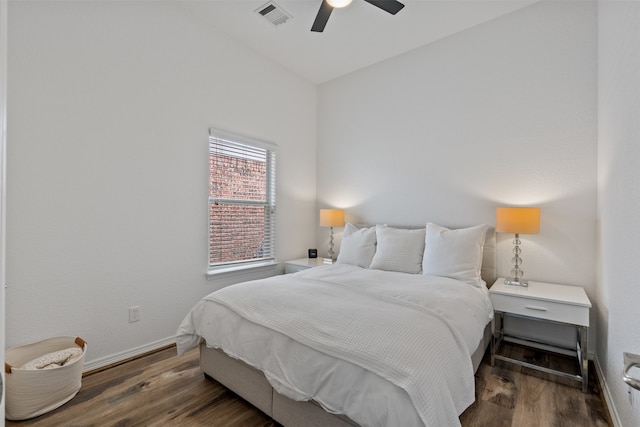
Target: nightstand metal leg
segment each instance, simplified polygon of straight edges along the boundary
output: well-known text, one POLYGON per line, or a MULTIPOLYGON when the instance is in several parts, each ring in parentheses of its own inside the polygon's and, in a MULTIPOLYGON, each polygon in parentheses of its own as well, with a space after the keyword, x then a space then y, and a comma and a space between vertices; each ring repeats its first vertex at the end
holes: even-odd
POLYGON ((490 345, 490 363, 491 367, 494 367, 495 363, 495 344, 497 331, 496 326, 497 322, 495 317, 498 315, 494 314, 494 318, 492 321, 492 328, 493 328, 490 345))
POLYGON ((503 336, 503 312, 494 312, 493 327, 493 332, 491 342, 491 367, 495 366, 496 354, 501 343, 503 336))
POLYGON ((581 366, 582 376, 582 389, 583 393, 588 393, 588 381, 589 377, 588 362, 588 327, 579 327, 580 343, 580 347, 581 353, 579 353, 581 366))

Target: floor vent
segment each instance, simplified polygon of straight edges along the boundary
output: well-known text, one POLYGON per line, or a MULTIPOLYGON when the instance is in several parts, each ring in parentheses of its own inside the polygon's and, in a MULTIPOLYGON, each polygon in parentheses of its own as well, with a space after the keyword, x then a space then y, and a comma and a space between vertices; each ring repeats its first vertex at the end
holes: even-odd
POLYGON ((272 1, 270 1, 258 8, 255 12, 261 16, 265 18, 275 26, 283 24, 293 17, 282 9, 283 8, 272 1))

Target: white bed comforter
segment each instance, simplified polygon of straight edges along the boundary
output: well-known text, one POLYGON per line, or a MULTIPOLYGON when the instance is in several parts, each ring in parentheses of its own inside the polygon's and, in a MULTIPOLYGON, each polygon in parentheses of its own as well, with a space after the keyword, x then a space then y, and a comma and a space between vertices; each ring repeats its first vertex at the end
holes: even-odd
POLYGON ((204 297, 188 314, 178 329, 177 342, 179 354, 195 346, 204 338, 208 346, 222 349, 227 353, 261 370, 277 391, 295 400, 316 400, 330 412, 343 413, 362 425, 421 425, 438 427, 459 425, 458 416, 474 401, 475 389, 471 355, 482 338, 484 328, 493 314, 487 291, 453 279, 364 269, 347 265, 333 265, 306 270, 302 272, 229 286, 204 297))

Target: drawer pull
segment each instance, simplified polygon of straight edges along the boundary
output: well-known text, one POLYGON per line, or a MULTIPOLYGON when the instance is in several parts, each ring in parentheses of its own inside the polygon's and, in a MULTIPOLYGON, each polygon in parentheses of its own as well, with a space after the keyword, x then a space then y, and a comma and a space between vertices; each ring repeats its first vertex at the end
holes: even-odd
POLYGON ((547 311, 547 309, 543 307, 535 306, 526 305, 525 308, 538 311, 547 311))

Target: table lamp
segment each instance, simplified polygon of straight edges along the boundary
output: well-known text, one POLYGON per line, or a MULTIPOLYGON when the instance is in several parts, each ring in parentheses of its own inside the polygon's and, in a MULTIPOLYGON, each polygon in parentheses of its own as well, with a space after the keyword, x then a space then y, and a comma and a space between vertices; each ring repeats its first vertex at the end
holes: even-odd
POLYGON ((326 226, 330 227, 330 235, 329 250, 328 254, 331 262, 335 261, 335 253, 333 250, 334 245, 333 236, 333 226, 344 226, 344 211, 340 209, 320 209, 320 226, 326 226))
POLYGON ((514 233, 515 237, 513 241, 514 247, 513 251, 514 255, 512 261, 514 265, 511 271, 512 279, 505 279, 505 284, 517 286, 528 286, 528 282, 522 279, 524 271, 520 268, 522 264, 519 234, 537 234, 540 230, 540 208, 510 207, 496 208, 496 232, 507 233, 514 233))

